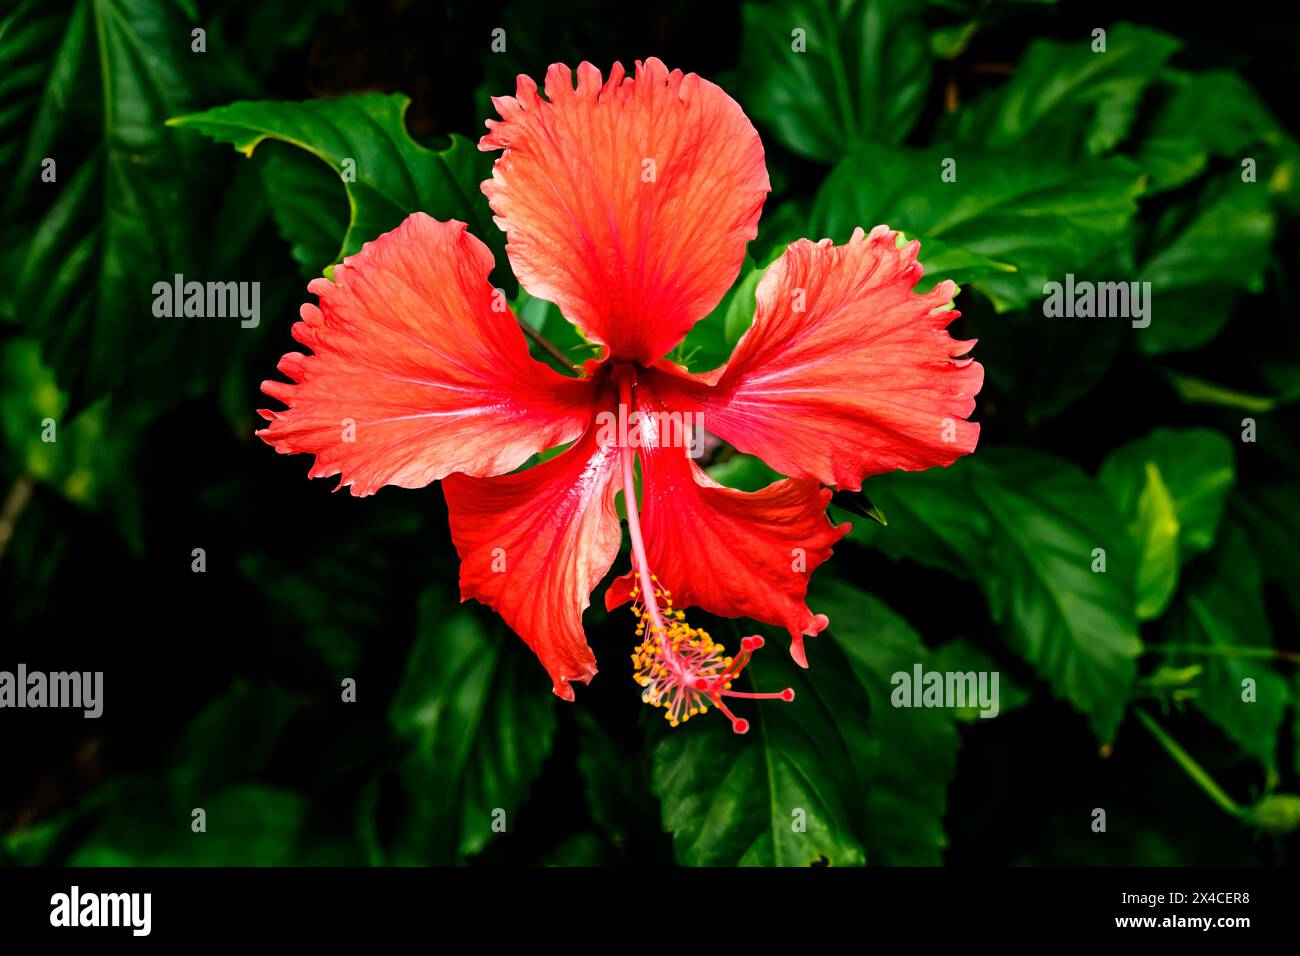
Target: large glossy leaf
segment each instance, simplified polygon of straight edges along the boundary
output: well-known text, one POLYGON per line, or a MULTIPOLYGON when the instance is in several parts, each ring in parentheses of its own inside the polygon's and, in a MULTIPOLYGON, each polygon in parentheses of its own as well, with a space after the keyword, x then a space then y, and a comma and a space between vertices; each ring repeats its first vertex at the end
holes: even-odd
MULTIPOLYGON (((423 211, 440 220, 457 219, 468 223, 473 234, 499 251, 504 246, 479 187, 492 162, 467 139, 452 135, 449 147, 435 152, 414 141, 406 130, 404 115, 410 99, 403 95, 366 94, 335 99, 300 102, 239 102, 170 120, 171 125, 195 130, 250 156, 265 139, 279 141, 301 149, 324 164, 346 191, 350 212, 346 233, 340 237, 332 258, 315 264, 317 270, 359 250, 362 244, 395 227, 413 211, 423 211)), ((317 235, 320 223, 306 200, 320 191, 323 181, 318 173, 305 178, 299 187, 309 196, 296 195, 282 165, 273 164, 269 174, 270 199, 279 226, 304 268, 309 268, 307 255, 319 255, 325 241, 317 235)))
POLYGON ((889 516, 889 527, 855 526, 854 540, 881 548, 887 554, 975 579, 985 591, 993 615, 1003 626, 1009 645, 1036 669, 1058 695, 1087 715, 1103 742, 1111 737, 1122 714, 1140 650, 1134 606, 1135 548, 1121 519, 1100 487, 1070 463, 1044 454, 1017 449, 982 449, 968 460, 926 473, 883 476, 868 483, 865 489, 889 516), (1096 548, 1105 551, 1105 571, 1093 572, 1096 548))
POLYGON ((551 747, 555 729, 554 703, 545 674, 522 642, 495 623, 490 629, 471 609, 449 612, 439 591, 430 590, 421 597, 418 634, 407 661, 406 672, 389 711, 394 731, 409 749, 401 775, 412 807, 393 849, 393 863, 446 862, 480 852, 497 831, 492 828, 503 810, 506 833, 551 747))
POLYGON ((1123 159, 1058 164, 1030 154, 991 154, 952 146, 924 151, 869 145, 840 161, 817 194, 812 215, 812 233, 843 242, 857 226, 868 228, 883 223, 921 240, 921 263, 926 263, 927 240, 940 240, 946 257, 965 250, 964 278, 975 275, 978 263, 988 263, 986 274, 969 280, 1002 311, 1042 300, 1044 283, 1063 280, 1067 271, 1082 275, 1092 264, 1109 253, 1135 213, 1142 174, 1123 159), (945 159, 955 160, 955 181, 945 182, 941 175, 945 159))
POLYGON ((1049 682, 1055 693, 1089 716, 1094 731, 1102 742, 1111 740, 1123 712, 1141 648, 1134 611, 1134 562, 1129 534, 1099 486, 1069 463, 1039 453, 1008 449, 991 449, 980 453, 978 478, 971 485, 988 514, 991 540, 984 578, 994 613, 1005 625, 1008 642, 1049 682), (1105 552, 1105 570, 1098 564, 1097 548, 1105 552))
POLYGON ((180 60, 188 32, 178 6, 138 0, 80 0, 70 8, 41 2, 24 2, 0 23, 0 62, 6 63, 5 108, 0 111, 0 158, 12 169, 21 170, 21 187, 10 190, 4 201, 6 250, 21 240, 16 256, 7 256, 12 292, 0 305, 41 340, 44 354, 77 410, 129 378, 142 342, 158 335, 149 307, 153 283, 195 264, 192 236, 187 227, 187 163, 163 120, 186 107, 191 88, 180 60), (41 181, 43 159, 55 159, 56 181, 41 181))
MULTIPOLYGON (((39 0, 28 0, 10 6, 0 25, 0 62, 6 63, 6 73, 0 84, 0 134, 0 160, 7 168, 38 172, 57 136, 60 115, 75 94, 77 75, 86 55, 86 43, 91 37, 88 20, 90 5, 80 2, 71 13, 39 0)), ((25 190, 10 190, 0 205, 8 214, 27 198, 25 190)))
POLYGON ((769 127, 783 145, 802 156, 831 163, 863 142, 900 143, 919 118, 930 81, 931 65, 926 33, 912 5, 898 0, 801 0, 795 3, 771 4, 748 3, 743 7, 740 101, 752 117, 769 127))
POLYGON ((953 709, 895 708, 891 701, 893 675, 900 672, 911 674, 918 663, 925 670, 933 669, 934 660, 910 625, 879 599, 832 579, 816 587, 814 605, 830 617, 832 624, 827 633, 844 654, 853 673, 867 695, 871 710, 867 726, 872 741, 869 754, 854 753, 855 762, 861 769, 866 798, 864 840, 870 862, 885 865, 939 865, 947 843, 943 823, 947 802, 947 788, 955 771, 958 742, 953 709))
POLYGON ((869 709, 866 696, 835 647, 819 641, 809 649, 812 671, 800 672, 776 644, 761 651, 750 666, 751 679, 762 689, 795 688, 794 702, 739 703, 752 726, 746 736, 734 735, 724 718, 712 711, 677 728, 666 729, 653 746, 652 780, 661 803, 663 828, 672 833, 675 857, 684 865, 861 865, 866 857, 857 832, 864 797, 853 754, 867 752, 871 744, 865 728, 869 709))
POLYGON ((1203 669, 1193 684, 1195 706, 1241 748, 1268 767, 1274 766, 1279 730, 1288 700, 1287 683, 1265 656, 1272 645, 1272 631, 1263 601, 1262 572, 1244 530, 1229 521, 1223 528, 1218 545, 1204 561, 1189 569, 1188 580, 1168 619, 1167 636, 1173 647, 1167 658, 1171 666, 1197 664, 1203 669), (1253 699, 1249 699, 1246 681, 1253 683, 1253 699))
POLYGON ((1050 155, 1065 157, 1083 154, 1102 155, 1122 141, 1132 126, 1142 94, 1180 44, 1171 36, 1149 28, 1122 23, 1107 29, 1105 52, 1094 52, 1091 33, 1065 41, 1037 40, 1031 43, 1005 86, 987 94, 955 115, 954 132, 961 143, 988 149, 1005 149, 1031 144, 1050 155))

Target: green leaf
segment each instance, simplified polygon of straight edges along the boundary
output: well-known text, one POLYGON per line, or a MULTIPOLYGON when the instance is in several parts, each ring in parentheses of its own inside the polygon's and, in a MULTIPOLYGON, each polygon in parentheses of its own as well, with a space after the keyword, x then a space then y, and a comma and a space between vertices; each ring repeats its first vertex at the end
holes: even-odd
POLYGON ((203 797, 223 785, 253 779, 264 769, 298 705, 285 691, 268 682, 252 683, 242 678, 236 680, 226 694, 205 708, 186 729, 174 749, 172 785, 181 804, 202 805, 203 797))
POLYGON ((955 772, 958 741, 951 710, 894 707, 891 702, 894 673, 911 673, 916 664, 927 670, 935 669, 935 662, 912 627, 879 599, 837 581, 820 582, 810 601, 833 622, 826 633, 844 653, 854 675, 864 689, 871 708, 867 728, 873 743, 869 755, 854 754, 861 766, 866 797, 864 841, 870 861, 884 865, 939 865, 947 842, 943 827, 948 787, 955 772))
POLYGON ((73 417, 68 417, 69 397, 59 389, 53 372, 42 362, 37 342, 19 336, 0 343, 0 429, 6 461, 84 509, 106 513, 135 551, 143 549, 142 505, 139 485, 131 479, 131 464, 138 453, 137 436, 145 425, 139 409, 125 408, 115 399, 100 400, 73 417))
POLYGON ((250 782, 267 766, 299 703, 271 682, 238 679, 187 726, 173 746, 170 770, 163 776, 114 780, 92 794, 75 813, 79 816, 94 812, 99 817, 96 829, 68 862, 76 866, 281 866, 295 861, 299 835, 306 812, 306 798, 290 790, 250 782), (204 809, 206 832, 196 832, 192 829, 194 808, 204 809))
POLYGON ((1004 149, 1032 144, 1060 158, 1084 153, 1100 157, 1124 140, 1134 120, 1142 94, 1180 44, 1178 40, 1156 30, 1120 22, 1107 31, 1105 52, 1094 52, 1092 34, 1082 34, 1069 41, 1037 40, 1030 44, 1007 85, 989 93, 955 115, 955 136, 962 144, 988 149, 1004 149))
POLYGON ((707 471, 714 480, 730 488, 748 492, 758 491, 783 477, 758 457, 737 453, 722 461, 710 466, 707 471))
POLYGON ((756 268, 752 260, 746 259, 737 281, 710 314, 695 324, 675 352, 680 362, 695 370, 705 371, 715 369, 727 363, 736 343, 752 323, 756 308, 756 290, 765 270, 756 268))
POLYGON ((871 501, 862 491, 851 492, 837 489, 833 494, 831 504, 849 512, 868 518, 882 526, 888 526, 888 521, 882 509, 871 501))
POLYGON ((663 828, 671 833, 677 862, 692 866, 753 866, 862 865, 865 853, 854 829, 863 799, 853 757, 870 746, 865 729, 868 708, 865 694, 835 647, 819 641, 810 648, 812 671, 801 672, 777 644, 760 651, 749 666, 752 681, 763 689, 795 688, 794 702, 740 702, 751 725, 748 735, 735 735, 722 717, 712 711, 664 732, 652 749, 653 790, 661 802, 663 828))
POLYGON ((1259 375, 1274 393, 1276 397, 1274 401, 1281 405, 1300 398, 1300 360, 1284 357, 1271 357, 1260 360, 1258 368, 1259 375))
POLYGON ((1261 292, 1276 223, 1265 184, 1241 182, 1239 174, 1230 173, 1211 184, 1197 201, 1189 219, 1186 209, 1176 208, 1161 219, 1150 242, 1153 252, 1139 270, 1138 281, 1151 283, 1151 323, 1136 336, 1139 347, 1148 355, 1197 348, 1217 335, 1230 319, 1233 307, 1244 292, 1261 292))
POLYGON ((114 797, 115 787, 105 786, 94 790, 78 803, 54 816, 28 826, 22 826, 0 835, 0 864, 30 866, 59 864, 59 848, 75 825, 92 813, 98 812, 114 797))
POLYGON ((870 479, 865 489, 871 498, 890 519, 888 527, 856 521, 848 539, 863 546, 876 547, 893 560, 910 559, 924 566, 947 571, 963 578, 978 578, 985 564, 989 535, 988 516, 972 492, 968 479, 973 469, 968 462, 961 461, 948 468, 911 473, 894 473, 870 479))
POLYGON ((1179 564, 1178 542, 1180 527, 1174 501, 1156 465, 1148 461, 1144 467, 1142 483, 1127 524, 1137 549, 1136 612, 1138 619, 1144 621, 1160 617, 1177 587, 1179 564))
POLYGON ((926 31, 910 5, 899 0, 800 0, 791 4, 745 4, 742 13, 740 101, 750 115, 769 127, 780 143, 799 155, 830 163, 861 143, 902 141, 920 116, 932 71, 926 31))
MULTIPOLYGON (((39 172, 42 160, 50 155, 64 109, 75 93, 78 70, 84 60, 90 33, 87 27, 88 6, 81 2, 69 14, 39 0, 27 0, 14 6, 0 23, 0 62, 6 63, 6 74, 0 86, 4 107, 0 112, 0 157, 7 169, 20 169, 30 174, 39 172)), ((4 212, 10 212, 24 200, 24 191, 11 190, 3 201, 4 212)))
POLYGON ((1174 429, 1160 428, 1143 438, 1115 449, 1103 463, 1098 477, 1122 516, 1132 517, 1146 481, 1147 465, 1154 465, 1171 497, 1179 530, 1179 544, 1187 555, 1206 551, 1212 546, 1235 478, 1233 445, 1220 433, 1206 429, 1174 429))
MULTIPOLYGON (((925 274, 913 289, 919 293, 927 292, 941 281, 951 280, 960 286, 997 273, 1014 273, 1018 271, 1016 266, 975 252, 964 246, 951 244, 939 239, 925 238, 923 242, 925 274)), ((902 241, 909 241, 913 238, 904 233, 899 233, 902 241)))
POLYGON ((389 713, 395 733, 409 748, 401 775, 412 805, 393 855, 395 864, 446 862, 479 853, 493 836, 494 810, 505 810, 507 824, 522 803, 551 748, 556 724, 550 687, 544 672, 522 642, 498 625, 489 630, 477 615, 466 609, 448 614, 438 591, 430 589, 420 599, 418 633, 389 713))
POLYGON ((1262 145, 1274 148, 1283 146, 1287 138, 1283 129, 1250 85, 1232 71, 1214 71, 1194 74, 1180 71, 1165 71, 1160 80, 1162 100, 1146 130, 1140 135, 1135 158, 1151 175, 1153 191, 1171 189, 1194 178, 1206 167, 1209 156, 1224 156, 1239 160, 1251 146, 1262 145))
POLYGON ((196 263, 186 204, 198 178, 162 121, 186 106, 191 93, 176 37, 189 35, 177 8, 144 0, 79 0, 69 10, 58 4, 23 3, 0 23, 0 62, 22 65, 5 79, 17 88, 15 105, 0 112, 0 158, 20 172, 22 185, 10 191, 4 204, 6 245, 21 236, 22 250, 11 264, 12 301, 7 306, 42 343, 43 353, 77 410, 131 377, 142 343, 158 336, 149 306, 152 283, 196 263), (55 182, 40 181, 45 157, 57 160, 55 182))
MULTIPOLYGON (((567 356, 573 365, 580 367, 585 360, 595 357, 600 347, 593 345, 572 322, 568 321, 553 303, 533 297, 521 288, 512 307, 516 317, 540 333, 543 337, 567 356)), ((536 357, 541 361, 548 361, 545 355, 530 343, 536 357)))
POLYGON ((1269 793, 1249 809, 1247 818, 1252 826, 1269 835, 1280 838, 1288 836, 1300 829, 1300 796, 1287 793, 1269 793))
POLYGON ((1100 741, 1110 742, 1121 719, 1141 649, 1134 612, 1134 565, 1129 535, 1100 488, 1070 463, 1038 453, 1012 449, 989 449, 977 455, 978 478, 972 481, 973 493, 989 514, 990 542, 983 577, 995 618, 1003 621, 1008 641, 1051 685, 1055 693, 1087 715, 1100 741), (1094 571, 1097 548, 1105 551, 1105 571, 1094 571))
POLYGON ((1110 253, 1134 216, 1142 175, 1122 158, 1073 164, 1049 162, 1036 155, 986 154, 955 147, 916 151, 897 147, 867 146, 840 161, 818 192, 812 214, 812 234, 846 242, 853 229, 884 223, 921 241, 920 261, 927 266, 927 278, 941 278, 928 267, 927 242, 936 239, 945 258, 961 266, 962 277, 990 298, 1000 312, 1041 300, 1046 281, 1061 281, 1067 272, 1079 273, 1110 253), (941 175, 944 159, 955 159, 955 182, 944 182, 941 175))
POLYGON ((1203 670, 1193 685, 1195 706, 1246 752, 1270 769, 1274 766, 1279 730, 1288 699, 1287 683, 1264 658, 1240 652, 1272 647, 1272 631, 1263 601, 1262 572, 1244 531, 1233 522, 1226 522, 1209 560, 1191 567, 1179 601, 1168 616, 1167 638, 1172 646, 1167 658, 1167 666, 1199 664, 1203 670), (1253 682, 1255 700, 1246 700, 1245 681, 1253 682))
POLYGON ((49 860, 57 844, 75 818, 73 814, 64 814, 35 824, 7 832, 0 837, 0 863, 6 865, 39 866, 49 860))
POLYGON ((1189 556, 1211 547, 1235 476, 1232 446, 1221 434, 1203 429, 1178 430, 1158 429, 1147 437, 1118 448, 1107 457, 1097 477, 1127 524, 1138 553, 1137 584, 1137 618, 1150 621, 1163 613, 1177 586, 1180 565, 1189 556))
MULTIPOLYGON (((251 156, 259 144, 268 139, 293 145, 324 163, 345 189, 351 213, 347 229, 331 259, 317 263, 317 270, 358 251, 362 244, 398 226, 411 212, 422 211, 439 220, 457 219, 468 224, 472 233, 499 252, 504 246, 479 187, 491 165, 469 140, 453 134, 449 147, 437 152, 414 142, 405 127, 405 112, 411 100, 402 94, 365 94, 330 100, 315 100, 298 103, 244 101, 169 120, 168 125, 194 130, 251 156)), ((273 167, 270 198, 278 225, 298 257, 318 253, 315 216, 307 215, 310 196, 318 193, 322 183, 319 174, 304 180, 300 187, 308 196, 283 191, 283 167, 273 167)))
POLYGON ((979 23, 974 20, 939 28, 932 32, 930 38, 931 51, 935 57, 946 60, 954 60, 964 52, 979 29, 979 23))
POLYGON ((1300 672, 1292 675, 1291 689, 1293 705, 1292 710, 1292 726, 1293 755, 1292 768, 1294 773, 1300 774, 1300 672))
POLYGON ((206 832, 192 832, 191 808, 179 804, 159 806, 156 781, 131 782, 118 792, 104 822, 67 862, 71 866, 283 866, 292 863, 306 810, 306 800, 301 795, 281 788, 248 784, 228 788, 208 794, 201 805, 206 814, 206 832))
POLYGON ((905 558, 975 580, 984 588, 994 619, 1002 623, 1008 644, 1050 683, 1054 692, 1088 716, 1100 739, 1109 740, 1122 715, 1140 651, 1135 614, 1133 546, 1124 526, 1099 486, 1066 461, 1019 449, 988 449, 945 469, 872 478, 866 489, 890 517, 889 527, 856 525, 850 539, 877 547, 895 559, 905 558), (1092 572, 1097 547, 1106 551, 1106 572, 1092 572))
POLYGON ((664 733, 653 750, 653 781, 679 862, 689 865, 855 865, 867 858, 885 865, 924 865, 938 863, 946 841, 942 827, 947 787, 955 768, 957 742, 952 711, 895 709, 890 703, 892 674, 927 662, 926 649, 907 623, 878 599, 838 582, 821 582, 813 602, 830 615, 833 624, 810 649, 811 668, 800 672, 773 646, 758 654, 749 665, 755 688, 794 687, 794 703, 739 701, 752 725, 747 736, 732 735, 723 720, 711 714, 664 733))
POLYGON ((809 237, 809 217, 811 202, 801 196, 787 199, 774 206, 771 202, 765 204, 758 226, 758 236, 748 245, 748 255, 759 269, 763 269, 785 252, 789 244, 801 238, 809 237))

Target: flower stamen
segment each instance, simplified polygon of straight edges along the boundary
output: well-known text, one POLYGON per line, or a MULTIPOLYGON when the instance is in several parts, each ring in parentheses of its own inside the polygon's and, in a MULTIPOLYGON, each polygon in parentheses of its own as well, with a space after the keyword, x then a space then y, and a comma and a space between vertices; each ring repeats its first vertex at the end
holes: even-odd
MULTIPOLYGON (((746 734, 750 721, 736 716, 723 701, 727 697, 755 700, 794 700, 794 689, 763 693, 733 691, 732 684, 765 641, 761 636, 744 637, 739 654, 732 658, 706 631, 690 626, 683 611, 673 609, 671 594, 650 571, 636 503, 633 463, 635 453, 630 445, 621 446, 624 495, 637 582, 631 590, 632 609, 637 621, 636 634, 643 639, 632 655, 635 681, 643 687, 642 701, 665 710, 665 717, 673 727, 715 706, 730 720, 734 733, 746 734)), ((625 377, 620 384, 621 400, 630 407, 630 385, 625 377)))

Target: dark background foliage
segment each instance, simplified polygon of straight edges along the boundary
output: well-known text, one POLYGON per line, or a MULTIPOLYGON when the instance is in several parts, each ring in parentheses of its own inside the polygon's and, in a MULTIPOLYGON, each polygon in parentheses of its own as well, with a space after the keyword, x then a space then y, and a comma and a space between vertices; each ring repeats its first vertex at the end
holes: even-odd
MULTIPOLYGON (((104 670, 106 712, 97 722, 50 710, 0 713, 0 859, 17 863, 609 863, 1279 864, 1294 855, 1300 744, 1297 620, 1300 353, 1293 296, 1300 180, 1294 102, 1300 59, 1294 22, 1107 3, 883 2, 560 4, 29 0, 0 6, 0 167, 11 171, 0 224, 3 465, 0 668, 104 670), (495 96, 555 61, 625 62, 651 55, 723 83, 763 134, 774 188, 738 287, 690 337, 681 356, 700 370, 721 362, 751 315, 754 274, 787 242, 885 222, 921 239, 928 276, 959 279, 959 334, 977 336, 986 374, 978 454, 945 472, 875 478, 865 488, 889 527, 844 510, 856 530, 815 578, 814 604, 837 624, 812 644, 806 676, 774 649, 754 666, 766 683, 800 689, 795 705, 765 709, 747 739, 708 719, 667 735, 630 682, 631 616, 592 607, 586 624, 603 672, 572 706, 555 701, 535 660, 489 613, 457 603, 456 564, 437 487, 357 499, 305 478, 306 459, 278 457, 251 434, 307 279, 417 208, 470 221, 498 253, 497 283, 517 292, 476 188, 492 159, 471 149, 495 96), (996 719, 888 708, 888 675, 921 659, 934 668, 1000 670, 1004 712, 996 719), (1065 275, 1153 282, 1153 325, 1043 318, 1041 283, 1065 275), (153 318, 148 290, 172 276, 261 282, 262 324, 153 318), (354 222, 336 163, 358 157, 354 222), (1193 762, 1228 795, 1218 805, 1187 771, 1193 762), (207 809, 209 833, 190 833, 190 808, 207 809), (790 832, 790 806, 809 812, 808 833, 790 832), (396 186, 389 175, 403 164, 425 177, 396 186), (38 177, 45 156, 58 158, 57 184, 38 177), (957 158, 957 183, 939 180, 942 158, 957 158), (1257 160, 1258 182, 1241 182, 1241 158, 1257 160), (791 53, 791 29, 807 30, 807 53, 791 53), (1106 54, 1089 49, 1095 27, 1108 29, 1106 54), (1257 682, 1258 701, 1241 702, 1241 678, 1257 682), (206 30, 206 53, 190 51, 193 27, 206 30), (1089 569, 1096 547, 1108 552, 1104 576, 1089 569), (1092 832, 1093 808, 1107 810, 1107 833, 1092 832), (343 679, 356 679, 356 703, 339 700, 343 679), (44 418, 57 421, 58 442, 41 442, 44 418), (494 809, 507 811, 507 833, 491 832, 494 809), (499 26, 508 51, 489 51, 499 26)), ((565 349, 582 348, 553 310, 520 294, 516 311, 565 349)), ((762 467, 723 449, 714 470, 741 487, 763 483, 762 467)))

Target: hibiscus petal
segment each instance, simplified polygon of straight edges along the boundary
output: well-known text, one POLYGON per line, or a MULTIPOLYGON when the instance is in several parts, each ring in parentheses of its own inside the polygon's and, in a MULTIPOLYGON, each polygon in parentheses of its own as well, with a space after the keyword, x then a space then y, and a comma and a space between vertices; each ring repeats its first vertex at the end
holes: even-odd
MULTIPOLYGON (((667 430, 649 418, 639 427, 642 470, 641 519, 650 569, 671 594, 674 607, 696 606, 721 617, 744 617, 787 628, 791 638, 791 656, 806 668, 802 637, 816 635, 828 625, 827 617, 809 610, 804 601, 812 571, 830 556, 833 544, 851 529, 848 523, 833 527, 825 512, 832 493, 811 480, 784 479, 751 494, 719 485, 697 466, 684 445, 658 444, 667 430)), ((667 410, 652 393, 649 379, 636 387, 637 411, 657 416, 667 410)), ((619 577, 606 592, 606 606, 611 609, 629 600, 633 574, 619 577)))
POLYGON ((515 274, 527 292, 554 303, 592 339, 607 346, 612 357, 651 363, 668 352, 715 306, 737 276, 747 242, 755 237, 762 204, 769 187, 760 137, 740 108, 721 88, 695 75, 671 71, 654 58, 636 64, 635 78, 628 78, 617 62, 604 82, 597 67, 585 62, 578 67, 576 91, 570 69, 556 63, 547 72, 544 100, 531 78, 519 76, 516 96, 493 98, 502 121, 489 120, 480 150, 505 149, 483 190, 508 238, 507 251, 515 274))
POLYGON ((742 451, 756 454, 781 473, 857 491, 864 477, 898 469, 917 470, 950 463, 975 449, 980 425, 967 421, 983 381, 983 367, 964 356, 976 343, 954 340, 945 329, 960 313, 948 307, 957 287, 947 280, 923 295, 911 291, 924 272, 917 260, 918 241, 899 248, 896 233, 881 225, 865 237, 859 228, 846 246, 800 240, 769 268, 758 286, 756 317, 724 368, 700 377, 676 376, 677 402, 695 402, 704 413, 706 428, 742 451))
POLYGON ((598 441, 595 424, 569 449, 547 462, 515 474, 491 478, 452 475, 443 482, 452 537, 462 562, 460 574, 462 601, 472 597, 493 608, 526 642, 552 676, 554 693, 570 701, 575 697, 569 681, 587 682, 597 671, 594 657, 583 636, 582 613, 590 604, 589 594, 611 566, 619 551, 621 527, 614 499, 620 485, 618 448, 598 441))
POLYGON ((371 242, 334 269, 334 281, 318 277, 308 287, 321 305, 305 304, 291 334, 315 354, 287 353, 277 366, 292 382, 264 381, 262 391, 290 406, 284 411, 259 410, 271 424, 256 433, 282 453, 316 454, 310 477, 341 476, 339 487, 350 486, 353 495, 367 496, 387 484, 414 489, 454 472, 501 475, 539 451, 574 439, 590 419, 591 382, 562 376, 532 358, 515 319, 486 279, 494 263, 490 251, 458 222, 440 222, 417 212, 396 229, 371 242))

